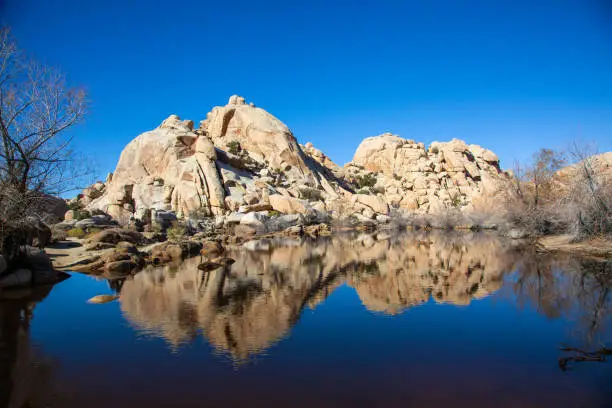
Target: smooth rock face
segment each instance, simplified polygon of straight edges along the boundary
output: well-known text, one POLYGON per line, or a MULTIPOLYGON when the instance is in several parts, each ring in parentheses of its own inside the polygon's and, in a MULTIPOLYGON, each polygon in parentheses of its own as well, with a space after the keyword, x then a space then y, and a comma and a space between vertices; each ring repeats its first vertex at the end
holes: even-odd
POLYGON ((280 195, 270 195, 269 198, 270 204, 274 210, 282 213, 289 214, 307 214, 308 210, 307 205, 301 200, 291 197, 280 195))
POLYGON ((225 107, 215 107, 207 116, 205 123, 201 126, 218 147, 227 151, 228 142, 238 142, 242 150, 246 151, 258 161, 269 161, 270 167, 283 169, 290 165, 291 171, 301 175, 312 173, 304 161, 304 155, 289 128, 279 120, 261 108, 252 107, 244 103, 244 98, 233 96, 225 107))
POLYGON ((381 197, 369 195, 359 194, 355 194, 353 197, 353 202, 358 209, 362 205, 366 210, 370 210, 376 213, 385 215, 389 212, 389 208, 385 200, 381 197))

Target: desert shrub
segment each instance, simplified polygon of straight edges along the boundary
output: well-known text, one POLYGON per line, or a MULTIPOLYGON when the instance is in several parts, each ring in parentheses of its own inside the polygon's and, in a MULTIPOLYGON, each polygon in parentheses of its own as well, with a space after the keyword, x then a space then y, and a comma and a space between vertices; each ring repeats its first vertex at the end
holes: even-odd
POLYGON ((369 174, 361 175, 357 175, 355 178, 356 183, 359 188, 364 189, 362 188, 372 187, 376 184, 377 180, 376 176, 372 173, 367 173, 369 174))
POLYGON ((281 215, 282 214, 278 211, 274 210, 269 210, 268 212, 268 216, 273 217, 277 217, 281 215))
POLYGON ((167 228, 166 232, 168 240, 173 241, 182 241, 186 235, 187 233, 187 228, 179 222, 176 221, 172 223, 172 225, 168 228, 167 228))
MULTIPOLYGON (((199 207, 199 208, 189 213, 188 218, 194 220, 201 220, 210 217, 211 215, 209 211, 206 207, 199 207)), ((230 186, 234 188, 237 184, 236 182, 232 180, 227 180, 232 182, 234 183, 230 186)))
POLYGON ((299 190, 299 192, 300 198, 311 201, 318 201, 322 200, 322 195, 320 191, 314 189, 304 188, 299 190))
POLYGON ((150 231, 158 234, 163 233, 163 229, 161 225, 157 222, 153 222, 150 226, 150 231))
POLYGON ((230 140, 227 144, 228 152, 232 154, 237 155, 241 152, 242 149, 239 142, 235 140, 231 141, 230 140))
POLYGON ((72 228, 66 232, 66 235, 69 237, 81 239, 85 238, 86 234, 87 235, 85 231, 83 229, 79 228, 72 228))
POLYGON ((371 193, 372 192, 368 189, 361 189, 356 192, 357 194, 361 194, 370 195, 371 193))
POLYGON ((567 232, 571 234, 577 239, 586 239, 594 237, 603 237, 612 238, 612 178, 605 179, 593 166, 592 157, 586 157, 577 166, 578 175, 570 186, 567 196, 561 203, 562 208, 560 214, 567 226, 567 232))
POLYGON ((463 203, 460 195, 458 194, 451 196, 451 204, 454 208, 458 208, 462 206, 463 203))
POLYGON ((52 236, 51 241, 53 242, 57 242, 66 240, 68 236, 67 231, 58 228, 54 228, 53 230, 52 228, 52 236))
POLYGON ((574 146, 574 150, 570 154, 577 163, 562 175, 558 171, 565 162, 564 156, 544 148, 534 156, 534 163, 522 169, 517 165, 513 173, 515 189, 506 209, 510 224, 522 228, 530 235, 569 234, 578 241, 595 237, 612 237, 612 179, 604 177, 594 164, 595 158, 574 146))
POLYGON ((88 219, 86 218, 91 218, 91 213, 87 210, 82 209, 80 210, 75 210, 74 217, 74 219, 79 220, 88 219))
POLYGON ((81 203, 77 200, 76 201, 70 202, 68 205, 68 209, 71 210, 77 211, 82 209, 83 207, 81 203))

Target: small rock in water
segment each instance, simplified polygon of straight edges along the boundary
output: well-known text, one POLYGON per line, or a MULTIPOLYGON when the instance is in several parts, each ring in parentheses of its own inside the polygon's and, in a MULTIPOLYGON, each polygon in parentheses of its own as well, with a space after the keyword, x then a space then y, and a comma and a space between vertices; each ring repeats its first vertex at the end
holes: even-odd
POLYGON ((87 301, 87 303, 94 304, 101 304, 110 302, 115 300, 120 296, 116 295, 98 295, 91 298, 87 301))

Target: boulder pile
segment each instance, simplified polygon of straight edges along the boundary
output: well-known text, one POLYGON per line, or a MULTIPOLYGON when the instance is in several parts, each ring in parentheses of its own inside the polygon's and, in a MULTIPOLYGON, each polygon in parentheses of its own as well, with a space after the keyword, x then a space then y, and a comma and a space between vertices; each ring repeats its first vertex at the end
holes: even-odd
POLYGON ((66 213, 66 221, 74 220, 75 209, 108 214, 121 225, 135 223, 145 227, 159 225, 166 228, 178 219, 196 220, 196 224, 205 219, 214 220, 214 226, 238 226, 241 230, 258 231, 274 229, 271 225, 289 225, 288 220, 274 220, 281 215, 300 215, 307 224, 318 224, 330 218, 341 219, 349 218, 365 223, 387 223, 392 210, 407 213, 434 214, 450 210, 465 212, 491 210, 504 196, 510 176, 501 169, 497 156, 491 151, 456 139, 446 143, 435 142, 428 146, 390 134, 366 138, 356 151, 353 160, 342 168, 310 143, 300 145, 288 127, 272 115, 237 96, 232 96, 227 105, 214 107, 196 129, 193 121, 171 115, 156 128, 137 137, 124 148, 114 172, 103 182, 98 182, 86 189, 70 203, 72 210, 66 213))

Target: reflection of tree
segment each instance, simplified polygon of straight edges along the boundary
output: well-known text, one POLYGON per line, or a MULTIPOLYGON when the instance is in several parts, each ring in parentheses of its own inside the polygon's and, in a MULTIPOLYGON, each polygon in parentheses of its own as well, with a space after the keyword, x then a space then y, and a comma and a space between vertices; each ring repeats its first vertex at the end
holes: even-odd
POLYGON ((587 312, 583 317, 589 342, 595 341, 596 334, 604 330, 603 324, 612 314, 612 308, 610 302, 610 286, 612 286, 612 262, 599 262, 592 260, 582 260, 577 264, 577 268, 580 279, 580 291, 578 296, 580 307, 587 312))
POLYGON ((560 293, 559 288, 570 288, 571 285, 566 284, 570 277, 558 269, 555 258, 531 255, 523 258, 518 269, 518 273, 517 278, 514 284, 514 290, 517 295, 517 300, 520 305, 524 306, 526 302, 532 302, 538 312, 543 314, 549 318, 558 318, 569 310, 572 306, 574 302, 573 294, 564 291, 560 293))
POLYGON ((48 396, 51 374, 51 367, 34 356, 29 340, 30 321, 35 304, 43 300, 48 294, 52 287, 42 287, 22 293, 13 293, 20 298, 6 299, 0 299, 0 408, 36 407, 43 406, 48 396))
POLYGON ((554 257, 548 256, 533 256, 525 257, 518 269, 517 278, 514 284, 514 289, 519 305, 531 304, 541 313, 550 318, 557 318, 562 317, 571 322, 575 322, 574 337, 579 336, 576 340, 584 344, 588 348, 604 340, 606 335, 604 323, 610 319, 612 309, 610 303, 610 287, 612 283, 612 267, 610 262, 604 262, 586 259, 574 259, 558 255, 554 257))
POLYGON ((365 235, 346 237, 339 236, 311 241, 264 242, 256 252, 238 248, 230 255, 237 260, 234 264, 204 273, 197 269, 198 259, 187 260, 175 271, 168 267, 145 270, 124 283, 121 289, 121 306, 127 318, 141 330, 165 338, 174 348, 192 340, 200 330, 218 350, 230 353, 234 359, 241 360, 264 350, 283 337, 298 320, 305 307, 314 307, 342 284, 347 283, 354 287, 367 309, 393 314, 433 297, 436 301, 464 304, 493 292, 501 287, 503 274, 512 270, 515 256, 504 249, 499 241, 474 234, 464 234, 460 236, 437 236, 425 234, 401 238, 365 235))

